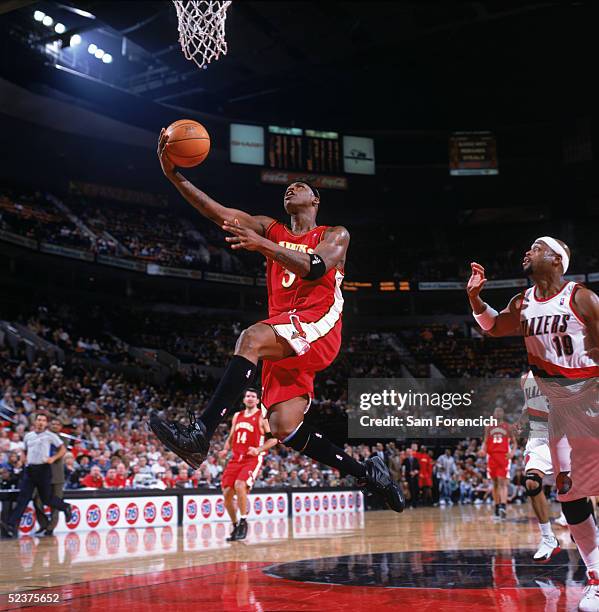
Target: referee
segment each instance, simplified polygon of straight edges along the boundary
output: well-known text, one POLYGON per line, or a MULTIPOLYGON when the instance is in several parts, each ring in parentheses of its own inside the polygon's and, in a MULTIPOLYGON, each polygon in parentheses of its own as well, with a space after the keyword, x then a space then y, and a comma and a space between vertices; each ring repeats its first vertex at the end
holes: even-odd
POLYGON ((7 523, 2 525, 10 537, 16 537, 18 524, 36 488, 43 503, 64 512, 66 521, 70 520, 72 512, 71 506, 52 494, 52 479, 51 464, 59 460, 64 456, 66 449, 61 439, 54 433, 47 430, 48 418, 44 412, 38 412, 34 422, 34 430, 26 434, 24 438, 24 449, 26 456, 26 467, 20 485, 20 491, 17 500, 17 505, 9 517, 7 523), (58 449, 54 455, 50 456, 51 445, 58 449))

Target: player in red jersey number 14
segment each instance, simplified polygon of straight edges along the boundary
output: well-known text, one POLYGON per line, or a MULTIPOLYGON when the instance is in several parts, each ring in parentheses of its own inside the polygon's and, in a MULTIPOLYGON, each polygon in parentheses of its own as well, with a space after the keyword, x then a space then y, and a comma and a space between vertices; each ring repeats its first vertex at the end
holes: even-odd
POLYGON ((349 243, 349 234, 345 228, 317 225, 316 218, 320 203, 319 191, 304 182, 291 183, 284 192, 284 208, 290 219, 288 226, 266 216, 249 214, 241 210, 225 207, 194 186, 178 172, 164 152, 169 137, 162 131, 158 145, 158 155, 164 174, 195 209, 230 234, 226 239, 233 250, 243 249, 258 252, 266 257, 269 317, 245 329, 238 339, 234 353, 208 405, 200 416, 191 412, 189 425, 151 415, 150 426, 162 443, 192 466, 199 466, 206 456, 213 433, 244 391, 252 385, 259 359, 263 361, 262 396, 272 434, 285 445, 339 471, 356 477, 367 494, 381 496, 394 511, 401 512, 406 504, 400 487, 394 482, 387 466, 377 455, 360 463, 303 421, 312 399, 314 375, 332 363, 340 349, 343 299, 341 292, 344 265, 349 243))

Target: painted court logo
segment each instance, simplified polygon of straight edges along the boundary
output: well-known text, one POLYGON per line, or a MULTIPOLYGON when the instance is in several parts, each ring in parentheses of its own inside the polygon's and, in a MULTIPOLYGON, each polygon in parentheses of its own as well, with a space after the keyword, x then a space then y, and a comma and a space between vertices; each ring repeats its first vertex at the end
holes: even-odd
POLYGON ((93 528, 97 527, 100 522, 101 518, 101 511, 98 505, 93 504, 88 507, 86 514, 86 520, 89 527, 93 528))
POLYGON ((164 522, 168 522, 172 519, 173 515, 173 507, 171 503, 172 502, 166 501, 162 504, 161 509, 161 516, 164 522))
POLYGON ((112 502, 106 510, 106 521, 111 527, 116 525, 120 518, 120 509, 118 505, 112 502))
POLYGON ((144 519, 148 523, 152 523, 156 519, 157 513, 155 504, 150 501, 145 504, 143 513, 144 519))
POLYGON ((189 519, 194 520, 197 515, 198 510, 196 501, 193 499, 191 499, 187 502, 186 507, 186 513, 189 519))
POLYGON ((135 503, 131 502, 127 506, 125 510, 125 519, 128 524, 131 525, 135 524, 137 522, 139 515, 139 511, 138 507, 135 503))

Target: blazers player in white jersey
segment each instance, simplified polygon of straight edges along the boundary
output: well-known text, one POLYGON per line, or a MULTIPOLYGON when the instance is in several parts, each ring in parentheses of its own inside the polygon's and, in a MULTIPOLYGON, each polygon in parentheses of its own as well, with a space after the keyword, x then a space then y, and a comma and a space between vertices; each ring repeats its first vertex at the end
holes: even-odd
POLYGON ((523 335, 530 364, 542 392, 549 401, 549 440, 559 499, 572 536, 586 565, 589 580, 578 608, 583 612, 599 612, 599 549, 596 543, 595 525, 590 497, 599 495, 599 297, 587 288, 564 279, 570 260, 570 251, 564 243, 549 236, 543 236, 534 242, 523 258, 523 271, 534 282, 532 287, 514 297, 500 314, 484 302, 479 295, 486 281, 484 268, 478 263, 471 263, 472 274, 468 282, 467 291, 474 316, 481 327, 491 336, 523 335))
POLYGON ((524 401, 522 415, 516 427, 521 427, 528 421, 529 435, 524 454, 525 462, 526 491, 531 500, 531 504, 538 521, 541 534, 541 542, 533 557, 535 561, 546 561, 560 551, 559 543, 552 530, 549 515, 549 505, 543 490, 544 484, 554 484, 555 480, 549 445, 548 416, 548 403, 546 398, 541 392, 533 375, 531 371, 523 375, 521 383, 524 394, 524 401))

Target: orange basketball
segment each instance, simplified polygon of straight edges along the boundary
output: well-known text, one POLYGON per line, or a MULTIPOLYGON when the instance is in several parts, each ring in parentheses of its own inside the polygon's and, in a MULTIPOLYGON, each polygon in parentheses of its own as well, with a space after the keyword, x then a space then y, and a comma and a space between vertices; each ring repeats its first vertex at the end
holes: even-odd
POLYGON ((209 153, 210 147, 210 137, 204 126, 195 121, 187 119, 183 119, 175 122, 168 126, 166 132, 169 137, 167 145, 167 154, 169 158, 176 166, 183 167, 192 167, 202 163, 209 153))

